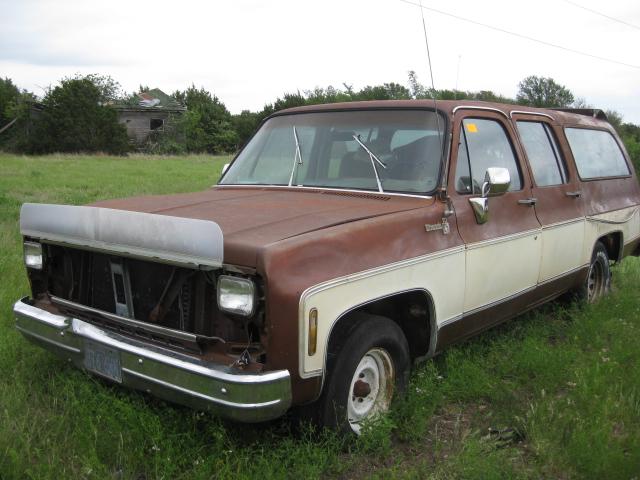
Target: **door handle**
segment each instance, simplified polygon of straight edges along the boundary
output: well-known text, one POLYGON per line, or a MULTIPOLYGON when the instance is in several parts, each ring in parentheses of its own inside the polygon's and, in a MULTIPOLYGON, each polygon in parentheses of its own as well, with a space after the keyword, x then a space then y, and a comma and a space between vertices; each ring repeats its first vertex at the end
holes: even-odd
POLYGON ((579 191, 567 192, 564 194, 569 197, 577 198, 581 197, 581 191, 577 190, 579 191))
POLYGON ((533 206, 537 203, 537 198, 532 198, 534 197, 530 198, 518 200, 518 204, 524 205, 533 206))

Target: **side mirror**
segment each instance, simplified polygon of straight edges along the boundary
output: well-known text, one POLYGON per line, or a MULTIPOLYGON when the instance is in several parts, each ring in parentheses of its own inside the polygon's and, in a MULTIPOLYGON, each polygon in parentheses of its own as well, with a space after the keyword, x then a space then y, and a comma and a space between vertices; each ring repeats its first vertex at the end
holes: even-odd
POLYGON ((484 182, 482 188, 482 197, 493 196, 498 196, 507 192, 510 185, 510 174, 508 169, 501 167, 489 167, 486 172, 484 182))
POLYGON ((227 163, 225 164, 224 164, 221 171, 221 175, 225 175, 224 174, 228 169, 230 165, 231 164, 227 163))
POLYGON ((483 224, 487 222, 489 217, 489 211, 488 204, 489 196, 498 196, 507 192, 510 185, 510 175, 508 169, 500 167, 489 167, 486 172, 484 181, 481 190, 481 197, 472 198, 468 199, 472 207, 478 224, 483 224))

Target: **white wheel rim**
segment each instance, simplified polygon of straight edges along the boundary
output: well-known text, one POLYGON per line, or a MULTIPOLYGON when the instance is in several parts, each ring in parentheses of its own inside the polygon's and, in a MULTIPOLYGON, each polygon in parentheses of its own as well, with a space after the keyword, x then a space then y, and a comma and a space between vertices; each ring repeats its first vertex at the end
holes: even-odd
POLYGON ((390 355, 384 349, 376 348, 368 351, 360 361, 353 375, 349 389, 347 405, 347 417, 352 430, 358 435, 361 430, 362 422, 388 410, 392 399, 395 382, 395 373, 390 355))

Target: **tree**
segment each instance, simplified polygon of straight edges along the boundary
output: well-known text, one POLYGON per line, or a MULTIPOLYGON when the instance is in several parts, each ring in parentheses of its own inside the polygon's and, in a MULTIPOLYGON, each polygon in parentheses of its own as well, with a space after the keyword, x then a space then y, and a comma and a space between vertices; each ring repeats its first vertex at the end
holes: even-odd
POLYGON ((177 134, 184 136, 187 150, 193 152, 206 152, 214 154, 234 151, 238 142, 238 135, 233 127, 231 114, 219 99, 203 88, 198 89, 193 85, 186 90, 176 92, 172 95, 187 107, 187 110, 177 122, 176 128, 177 134))
POLYGON ((116 111, 104 105, 117 97, 119 90, 119 85, 110 76, 88 75, 62 79, 57 87, 47 90, 42 102, 44 108, 40 117, 34 124, 33 130, 29 137, 26 150, 31 153, 74 152, 105 152, 113 154, 125 154, 128 149, 128 141, 125 127, 118 123, 116 111))
POLYGON ((7 78, 0 78, 0 128, 3 127, 15 118, 13 111, 20 98, 21 93, 17 86, 14 85, 11 79, 7 78))
POLYGON ((250 112, 249 110, 243 110, 240 114, 232 116, 232 124, 238 138, 237 142, 237 147, 240 147, 245 144, 247 140, 251 137, 258 126, 260 121, 259 117, 259 113, 250 112))
POLYGON ((574 94, 564 86, 558 84, 551 78, 540 77, 533 75, 525 78, 519 84, 519 88, 516 99, 520 104, 538 107, 569 107, 574 101, 574 94))

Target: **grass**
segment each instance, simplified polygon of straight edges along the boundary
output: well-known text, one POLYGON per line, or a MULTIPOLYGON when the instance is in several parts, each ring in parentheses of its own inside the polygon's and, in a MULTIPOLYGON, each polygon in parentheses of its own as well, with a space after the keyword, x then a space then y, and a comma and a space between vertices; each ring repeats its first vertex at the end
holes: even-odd
POLYGON ((18 219, 20 205, 26 201, 79 204, 112 197, 200 190, 214 183, 226 158, 199 156, 171 158, 136 156, 126 158, 79 156, 20 157, 0 154, 0 479, 76 479, 343 478, 536 478, 581 478, 636 479, 640 477, 640 305, 637 294, 640 284, 640 261, 631 258, 614 268, 614 294, 597 305, 587 307, 556 303, 537 310, 453 348, 415 370, 407 397, 359 439, 341 439, 329 432, 293 431, 287 418, 262 425, 237 425, 107 384, 80 372, 26 341, 13 329, 12 303, 29 291, 22 263, 18 219))

